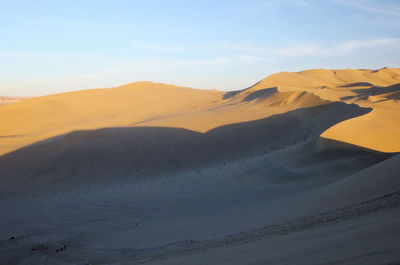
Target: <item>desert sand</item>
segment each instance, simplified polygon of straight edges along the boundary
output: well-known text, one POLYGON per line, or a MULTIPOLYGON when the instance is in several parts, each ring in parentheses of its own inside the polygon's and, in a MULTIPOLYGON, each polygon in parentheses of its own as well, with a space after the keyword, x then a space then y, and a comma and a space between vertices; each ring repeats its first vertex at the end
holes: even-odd
POLYGON ((0 106, 0 235, 0 264, 400 264, 400 69, 384 68, 377 70, 330 70, 320 69, 272 74, 254 85, 240 91, 201 90, 151 82, 137 82, 114 88, 84 90, 32 98, 0 106))

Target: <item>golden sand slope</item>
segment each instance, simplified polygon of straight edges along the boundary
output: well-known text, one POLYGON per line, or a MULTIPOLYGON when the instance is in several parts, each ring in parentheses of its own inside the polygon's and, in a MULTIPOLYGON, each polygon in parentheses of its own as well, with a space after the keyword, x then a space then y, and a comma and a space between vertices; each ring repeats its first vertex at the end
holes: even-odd
POLYGON ((396 108, 384 108, 384 106, 378 105, 378 107, 374 106, 373 111, 363 116, 344 121, 330 128, 322 134, 323 137, 341 141, 353 144, 384 152, 400 152, 400 111, 399 104, 398 102, 396 108))
POLYGON ((309 70, 293 73, 284 72, 272 75, 268 77, 249 89, 251 91, 276 86, 283 91, 308 91, 322 98, 334 101, 343 101, 347 103, 354 103, 362 107, 372 108, 372 112, 366 115, 342 122, 332 127, 322 134, 323 137, 345 142, 384 152, 400 152, 400 88, 400 69, 388 68, 384 68, 379 70, 356 70, 352 69, 340 70, 327 70, 323 69, 313 70, 309 70))
POLYGON ((280 92, 275 88, 257 91, 253 93, 240 93, 234 96, 218 102, 218 104, 195 110, 196 111, 183 112, 157 117, 151 120, 146 121, 136 124, 142 126, 152 126, 173 127, 184 128, 201 132, 206 132, 214 128, 229 124, 237 123, 265 118, 270 116, 284 113, 301 108, 307 108, 327 104, 329 101, 324 100, 310 93, 293 91, 289 92, 280 92))
POLYGON ((187 111, 213 104, 222 97, 223 92, 198 90, 148 82, 139 82, 116 88, 85 90, 33 98, 12 104, 0 106, 0 155, 21 147, 44 139, 76 130, 87 129, 95 129, 105 127, 116 127, 131 126, 137 122, 152 118, 153 116, 180 111, 187 111))
POLYGON ((228 93, 212 90, 199 90, 149 82, 138 82, 115 88, 85 90, 27 99, 20 102, 0 106, 0 155, 48 138, 77 130, 111 127, 156 126, 184 128, 200 132, 205 132, 220 126, 259 119, 301 108, 306 108, 326 104, 330 101, 343 101, 374 109, 370 114, 343 122, 327 130, 323 135, 324 137, 354 144, 381 151, 391 152, 400 151, 400 121, 399 88, 393 85, 400 83, 400 69, 385 68, 378 70, 327 70, 321 69, 304 71, 293 73, 284 72, 271 75, 254 86, 242 91, 228 93))
POLYGON ((200 132, 204 132, 223 125, 259 119, 282 113, 299 108, 317 106, 328 102, 314 95, 304 92, 280 92, 276 90, 258 92, 253 94, 239 95, 224 99, 225 92, 205 90, 199 90, 149 82, 139 82, 115 88, 86 90, 34 98, 13 104, 0 107, 0 154, 4 154, 32 143, 77 130, 87 130, 108 127, 156 126, 184 128, 200 132))
POLYGON ((283 72, 271 75, 264 79, 254 86, 249 89, 252 90, 257 90, 261 88, 272 87, 278 86, 281 91, 304 90, 311 92, 325 99, 334 100, 339 100, 343 97, 357 95, 351 90, 363 87, 377 86, 384 87, 399 83, 400 83, 400 69, 396 68, 384 68, 379 70, 357 70, 353 69, 337 70, 316 69, 297 72, 283 72))

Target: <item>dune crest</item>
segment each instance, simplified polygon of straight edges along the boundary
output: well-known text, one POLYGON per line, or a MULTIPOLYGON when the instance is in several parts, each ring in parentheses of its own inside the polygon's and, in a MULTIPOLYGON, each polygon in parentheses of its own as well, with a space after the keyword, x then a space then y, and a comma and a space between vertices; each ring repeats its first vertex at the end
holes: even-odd
POLYGON ((114 88, 85 90, 27 99, 0 107, 0 155, 13 151, 30 144, 77 130, 88 130, 113 127, 153 126, 175 127, 204 132, 220 126, 259 119, 301 108, 306 108, 325 104, 336 101, 356 104, 364 108, 372 108, 373 112, 366 117, 360 117, 335 126, 322 135, 325 137, 383 151, 391 152, 400 151, 398 136, 400 126, 398 122, 399 98, 400 69, 384 68, 377 70, 356 70, 352 69, 338 70, 315 69, 292 73, 284 72, 271 75, 248 89, 228 93, 214 90, 200 90, 144 81, 129 84, 114 88), (369 124, 368 131, 356 139, 353 132, 367 130, 363 124, 369 124), (385 131, 385 138, 390 140, 377 142, 382 136, 385 131))
POLYGON ((400 90, 400 69, 396 68, 384 68, 377 70, 357 70, 353 69, 337 70, 316 69, 297 72, 284 72, 271 75, 249 89, 249 91, 259 91, 266 87, 274 86, 283 91, 305 91, 319 96, 320 98, 333 101, 341 101, 356 104, 362 107, 374 109, 370 114, 345 121, 334 126, 322 134, 323 137, 358 145, 367 148, 373 149, 384 152, 399 152, 400 150, 400 108, 399 96, 400 90))
POLYGON ((186 111, 209 105, 219 100, 224 92, 214 91, 205 91, 149 82, 139 82, 116 88, 84 90, 27 99, 13 104, 0 106, 0 154, 6 153, 35 142, 76 130, 126 126, 159 115, 181 111, 186 111))

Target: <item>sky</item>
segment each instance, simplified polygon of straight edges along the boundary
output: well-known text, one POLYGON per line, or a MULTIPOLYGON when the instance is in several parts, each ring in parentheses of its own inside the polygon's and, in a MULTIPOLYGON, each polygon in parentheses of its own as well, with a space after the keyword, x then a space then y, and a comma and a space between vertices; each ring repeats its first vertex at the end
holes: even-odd
POLYGON ((36 96, 83 89, 112 87, 143 80, 167 83, 204 89, 235 90, 245 88, 273 73, 284 71, 297 71, 314 68, 338 69, 342 68, 375 69, 383 67, 400 67, 400 0, 284 0, 170 1, 99 0, 39 1, 0 0, 0 96, 36 96))

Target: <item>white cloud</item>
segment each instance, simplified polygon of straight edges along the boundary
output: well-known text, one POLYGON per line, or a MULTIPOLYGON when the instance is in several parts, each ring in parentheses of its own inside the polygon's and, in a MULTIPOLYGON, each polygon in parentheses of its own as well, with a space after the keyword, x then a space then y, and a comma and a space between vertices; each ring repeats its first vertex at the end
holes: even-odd
POLYGON ((238 44, 226 44, 224 48, 225 50, 229 50, 235 52, 258 53, 263 53, 268 52, 269 49, 268 48, 256 46, 252 44, 248 43, 240 43, 238 44))
POLYGON ((125 72, 148 73, 155 73, 168 70, 204 66, 213 66, 224 65, 228 64, 232 62, 229 58, 210 58, 208 59, 195 59, 181 60, 145 59, 120 62, 116 64, 107 66, 103 69, 102 74, 127 73, 125 72))
POLYGON ((314 6, 310 0, 256 0, 254 1, 241 1, 237 2, 236 7, 238 13, 247 16, 264 16, 269 18, 273 17, 275 12, 282 9, 283 10, 289 7, 302 8, 313 8, 314 6))
POLYGON ((238 59, 245 62, 250 63, 254 63, 268 61, 268 60, 263 57, 259 56, 249 55, 240 55, 236 57, 238 58, 238 59))
POLYGON ((380 47, 397 45, 400 49, 400 39, 396 38, 377 38, 379 39, 365 40, 353 40, 335 44, 329 45, 324 46, 320 44, 298 44, 291 46, 275 49, 274 53, 280 56, 287 57, 305 57, 309 56, 314 57, 327 57, 339 55, 343 55, 362 49, 380 47))
POLYGON ((381 39, 365 40, 366 41, 355 40, 342 43, 336 45, 335 49, 339 52, 343 53, 347 53, 360 48, 370 48, 374 47, 390 45, 392 44, 399 43, 400 40, 395 38, 379 38, 381 39))
POLYGON ((130 41, 129 44, 134 48, 140 50, 148 51, 153 52, 159 52, 163 53, 165 52, 169 53, 171 52, 173 53, 187 51, 186 49, 180 46, 172 46, 165 44, 159 44, 147 42, 139 41, 130 41))
POLYGON ((34 20, 39 23, 49 24, 51 25, 67 27, 82 28, 90 28, 108 30, 124 29, 127 27, 126 26, 108 23, 104 23, 89 21, 83 21, 67 20, 63 19, 45 18, 38 18, 34 20))
POLYGON ((201 59, 178 61, 170 61, 170 65, 184 65, 225 64, 237 60, 244 62, 250 63, 270 61, 271 60, 266 58, 273 58, 277 56, 281 58, 308 57, 328 57, 347 54, 358 50, 377 47, 395 47, 400 45, 400 38, 379 38, 367 40, 351 40, 338 43, 328 44, 324 44, 313 42, 297 43, 293 45, 276 48, 270 45, 255 44, 246 42, 242 43, 232 43, 228 41, 223 41, 208 43, 200 43, 196 45, 187 47, 183 46, 172 46, 135 41, 130 42, 136 49, 140 49, 146 51, 184 53, 189 53, 197 52, 203 54, 218 54, 223 53, 226 58, 201 59))
POLYGON ((164 62, 168 65, 179 66, 190 66, 209 65, 216 65, 227 64, 231 63, 231 59, 225 58, 212 58, 210 59, 204 59, 186 60, 172 61, 168 61, 164 62))
POLYGON ((288 57, 292 57, 313 56, 319 56, 326 55, 327 51, 323 48, 316 44, 297 44, 297 45, 281 48, 276 49, 275 52, 276 53, 281 56, 288 57))
POLYGON ((379 4, 377 5, 372 4, 370 1, 360 0, 351 0, 353 1, 345 0, 334 0, 334 2, 344 5, 345 5, 365 11, 375 13, 393 16, 400 18, 400 10, 398 5, 396 6, 390 6, 386 4, 386 6, 384 1, 379 1, 379 4))
POLYGON ((175 53, 182 52, 205 51, 227 51, 232 52, 255 53, 263 53, 269 50, 264 47, 260 47, 248 42, 237 43, 233 43, 228 41, 219 41, 199 43, 190 45, 191 46, 181 44, 177 45, 172 45, 168 43, 158 43, 142 41, 133 40, 128 43, 135 49, 146 51, 157 52, 171 52, 175 53))

